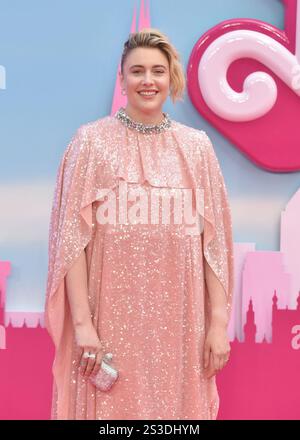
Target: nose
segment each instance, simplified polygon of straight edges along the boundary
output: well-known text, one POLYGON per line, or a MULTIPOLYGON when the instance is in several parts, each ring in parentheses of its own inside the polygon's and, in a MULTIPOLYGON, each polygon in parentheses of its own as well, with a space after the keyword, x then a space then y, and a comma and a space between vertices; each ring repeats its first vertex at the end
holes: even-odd
POLYGON ((153 84, 152 76, 151 72, 145 72, 143 80, 143 84, 153 84))

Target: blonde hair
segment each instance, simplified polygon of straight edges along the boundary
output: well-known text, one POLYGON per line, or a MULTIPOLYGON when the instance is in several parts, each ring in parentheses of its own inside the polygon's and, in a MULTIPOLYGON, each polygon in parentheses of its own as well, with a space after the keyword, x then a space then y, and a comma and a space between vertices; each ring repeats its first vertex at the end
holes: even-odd
POLYGON ((180 61, 180 56, 177 50, 170 42, 167 36, 157 29, 155 28, 145 28, 140 31, 135 33, 130 33, 128 40, 124 43, 124 47, 121 59, 121 72, 123 75, 123 68, 125 60, 130 51, 139 47, 159 48, 166 56, 169 62, 170 78, 170 96, 174 104, 178 100, 183 100, 183 96, 186 84, 186 81, 183 67, 180 61))

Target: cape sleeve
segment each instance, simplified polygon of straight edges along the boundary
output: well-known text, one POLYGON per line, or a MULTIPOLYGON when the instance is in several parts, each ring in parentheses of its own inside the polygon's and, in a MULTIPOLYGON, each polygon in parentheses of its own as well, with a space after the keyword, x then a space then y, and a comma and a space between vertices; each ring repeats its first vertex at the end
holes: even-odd
POLYGON ((71 328, 71 321, 65 287, 65 274, 87 245, 91 237, 91 209, 86 197, 90 183, 87 173, 90 151, 88 132, 85 126, 81 126, 76 130, 64 153, 57 174, 49 228, 48 257, 48 273, 45 306, 45 325, 57 349, 60 345, 63 337, 71 328))
POLYGON ((216 275, 223 287, 226 298, 226 305, 228 316, 231 314, 234 284, 234 253, 231 212, 227 191, 219 162, 216 156, 211 140, 205 132, 201 130, 201 159, 198 163, 197 175, 200 176, 200 185, 203 190, 204 199, 203 214, 204 221, 202 238, 203 254, 206 260, 216 275))

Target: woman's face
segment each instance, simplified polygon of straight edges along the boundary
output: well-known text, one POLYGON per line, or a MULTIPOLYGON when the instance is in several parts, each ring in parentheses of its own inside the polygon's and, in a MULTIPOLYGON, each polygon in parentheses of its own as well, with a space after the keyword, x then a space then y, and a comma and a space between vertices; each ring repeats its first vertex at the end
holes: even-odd
POLYGON ((160 50, 156 48, 142 48, 138 47, 130 51, 125 60, 123 67, 124 75, 120 74, 121 87, 125 89, 127 96, 129 106, 136 111, 140 111, 146 113, 153 114, 162 112, 162 105, 167 98, 169 93, 170 83, 170 76, 168 60, 164 53, 160 50), (144 96, 138 93, 144 90, 154 90, 157 92, 152 96, 144 96))

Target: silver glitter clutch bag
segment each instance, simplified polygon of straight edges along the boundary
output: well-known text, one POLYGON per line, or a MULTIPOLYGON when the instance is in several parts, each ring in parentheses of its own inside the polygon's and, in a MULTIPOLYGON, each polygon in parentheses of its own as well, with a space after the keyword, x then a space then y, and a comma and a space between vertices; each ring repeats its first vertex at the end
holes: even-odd
POLYGON ((113 356, 112 353, 106 353, 103 358, 101 364, 99 371, 95 374, 90 376, 90 382, 98 389, 102 391, 106 391, 110 390, 113 385, 119 377, 119 373, 117 369, 112 365, 110 363, 113 356))

